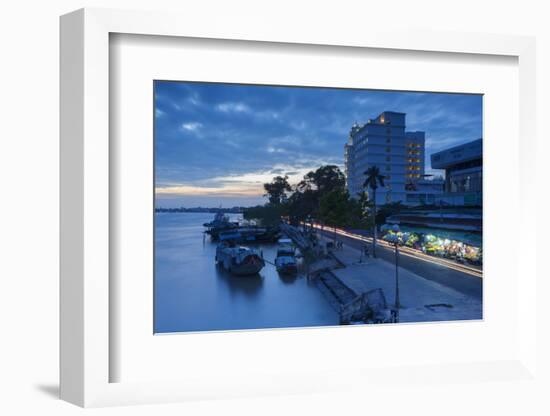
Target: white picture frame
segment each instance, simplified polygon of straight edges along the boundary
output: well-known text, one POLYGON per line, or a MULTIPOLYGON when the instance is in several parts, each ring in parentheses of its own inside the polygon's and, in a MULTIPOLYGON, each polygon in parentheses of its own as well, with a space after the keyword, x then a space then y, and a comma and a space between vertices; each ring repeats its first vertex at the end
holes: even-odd
MULTIPOLYGON (((518 344, 516 354, 507 360, 474 362, 460 364, 443 362, 438 365, 419 365, 414 369, 369 368, 369 374, 349 368, 334 369, 330 377, 320 378, 314 373, 298 374, 287 371, 254 380, 235 382, 234 374, 220 374, 216 381, 196 373, 186 379, 178 381, 112 382, 110 367, 118 358, 110 347, 113 335, 110 320, 113 299, 110 295, 114 290, 109 279, 113 262, 109 252, 110 230, 113 220, 110 216, 110 173, 113 169, 109 146, 110 127, 109 118, 110 77, 109 72, 109 34, 146 35, 308 45, 330 45, 337 48, 370 48, 387 50, 422 51, 444 54, 495 55, 518 58, 519 77, 519 212, 525 214, 537 195, 527 173, 535 160, 535 89, 535 42, 533 38, 502 35, 408 31, 400 29, 351 28, 347 31, 330 32, 324 27, 312 25, 305 33, 300 27, 290 26, 283 31, 279 25, 242 19, 238 24, 220 19, 206 26, 202 20, 174 14, 100 9, 83 9, 61 17, 61 340, 61 398, 84 407, 188 400, 199 398, 234 397, 279 393, 321 392, 342 389, 351 384, 366 385, 397 376, 412 383, 419 380, 431 380, 444 370, 451 377, 467 382, 479 382, 472 374, 481 370, 488 377, 522 380, 536 375, 536 313, 535 292, 537 275, 535 253, 524 244, 519 245, 517 274, 522 271, 520 286, 517 293, 518 344)), ((523 241, 536 241, 535 215, 520 215, 523 241)))

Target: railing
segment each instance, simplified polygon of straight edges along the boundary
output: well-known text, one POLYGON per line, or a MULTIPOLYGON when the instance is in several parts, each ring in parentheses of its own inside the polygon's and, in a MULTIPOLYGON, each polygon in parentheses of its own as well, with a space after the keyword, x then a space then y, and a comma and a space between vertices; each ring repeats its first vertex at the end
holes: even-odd
POLYGON ((383 290, 379 288, 377 289, 373 289, 358 296, 353 300, 341 307, 340 314, 340 321, 343 323, 349 323, 355 321, 371 321, 374 323, 386 323, 395 322, 395 315, 388 309, 386 299, 383 290))

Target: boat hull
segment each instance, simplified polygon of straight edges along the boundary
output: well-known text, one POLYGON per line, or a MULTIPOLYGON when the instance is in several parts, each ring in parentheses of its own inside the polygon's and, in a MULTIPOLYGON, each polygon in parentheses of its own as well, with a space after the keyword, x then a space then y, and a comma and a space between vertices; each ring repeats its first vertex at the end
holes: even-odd
POLYGON ((282 266, 276 267, 278 273, 283 274, 287 274, 289 275, 298 273, 297 272, 297 266, 295 265, 284 265, 286 266, 282 266))
POLYGON ((232 274, 241 276, 254 275, 260 272, 265 265, 263 258, 258 255, 255 251, 249 250, 245 252, 241 251, 244 249, 227 248, 216 251, 216 263, 228 272, 232 274))
POLYGON ((293 274, 297 273, 298 269, 297 268, 297 264, 293 256, 284 256, 276 257, 275 262, 276 270, 281 274, 293 274))
POLYGON ((276 229, 260 227, 247 226, 245 227, 236 227, 223 230, 218 233, 216 237, 219 241, 224 241, 236 243, 244 243, 251 244, 249 243, 269 242, 274 241, 277 235, 277 231, 276 229))
POLYGON ((229 271, 232 274, 241 276, 254 275, 259 273, 263 267, 264 266, 259 263, 254 263, 256 264, 247 264, 235 265, 231 267, 229 271))

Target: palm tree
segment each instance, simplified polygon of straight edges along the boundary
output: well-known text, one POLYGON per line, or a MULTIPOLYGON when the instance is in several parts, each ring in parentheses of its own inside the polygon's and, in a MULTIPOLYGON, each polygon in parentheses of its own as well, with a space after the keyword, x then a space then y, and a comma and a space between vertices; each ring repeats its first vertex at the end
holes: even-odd
POLYGON ((372 190, 373 212, 373 257, 376 257, 376 198, 376 191, 379 185, 384 188, 384 176, 381 175, 378 166, 370 166, 364 173, 366 179, 363 185, 363 188, 369 188, 372 190))

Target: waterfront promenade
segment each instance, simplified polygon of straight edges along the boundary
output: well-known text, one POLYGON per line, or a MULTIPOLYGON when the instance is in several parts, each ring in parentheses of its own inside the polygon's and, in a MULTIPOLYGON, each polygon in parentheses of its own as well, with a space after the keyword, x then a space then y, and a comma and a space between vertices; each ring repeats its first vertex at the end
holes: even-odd
MULTIPOLYGON (((400 322, 419 322, 482 319, 482 303, 480 298, 459 291, 455 289, 419 275, 405 268, 399 267, 400 301, 400 322)), ((389 305, 395 306, 395 265, 392 252, 392 261, 388 261, 385 257, 380 256, 375 259, 371 257, 363 258, 360 263, 360 250, 345 240, 342 248, 331 251, 345 267, 334 269, 330 272, 358 296, 373 289, 382 289, 389 305)), ((325 243, 333 241, 331 237, 324 235, 320 239, 325 243)))
MULTIPOLYGON (((452 289, 460 293, 473 298, 481 302, 483 291, 483 278, 448 266, 443 263, 438 262, 436 258, 432 261, 428 256, 424 255, 417 257, 413 255, 402 253, 399 258, 400 268, 411 272, 425 279, 452 289)), ((357 252, 357 260, 359 257, 359 250, 367 244, 370 252, 372 253, 372 244, 346 235, 338 234, 336 240, 344 242, 346 246, 354 248, 357 252)), ((376 250, 377 258, 393 264, 394 258, 394 248, 385 244, 378 244, 376 250)), ((330 231, 317 229, 318 235, 326 236, 331 242, 334 234, 330 231)))

